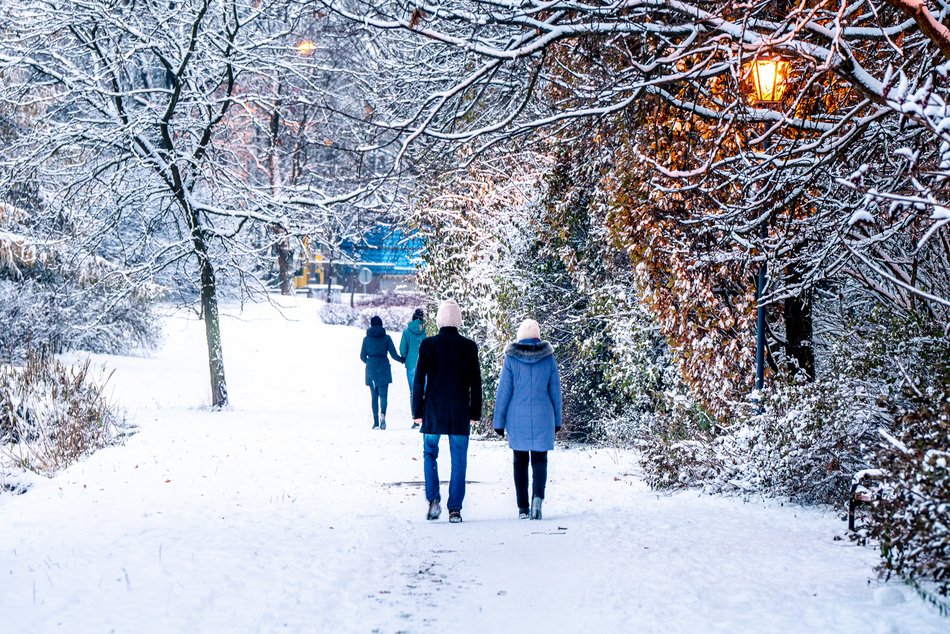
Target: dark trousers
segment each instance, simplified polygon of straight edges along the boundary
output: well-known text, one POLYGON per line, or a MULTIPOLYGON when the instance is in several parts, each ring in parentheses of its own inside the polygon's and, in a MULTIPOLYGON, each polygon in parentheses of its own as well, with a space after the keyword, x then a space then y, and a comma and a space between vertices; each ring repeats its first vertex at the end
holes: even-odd
POLYGON ((379 413, 385 415, 387 411, 388 401, 388 393, 389 383, 382 383, 373 382, 370 386, 371 394, 371 399, 374 425, 379 425, 379 413))
POLYGON ((523 451, 513 450, 513 468, 517 502, 519 509, 529 508, 530 502, 528 495, 528 473, 529 455, 532 469, 532 492, 534 497, 544 498, 544 494, 547 475, 547 451, 523 451))

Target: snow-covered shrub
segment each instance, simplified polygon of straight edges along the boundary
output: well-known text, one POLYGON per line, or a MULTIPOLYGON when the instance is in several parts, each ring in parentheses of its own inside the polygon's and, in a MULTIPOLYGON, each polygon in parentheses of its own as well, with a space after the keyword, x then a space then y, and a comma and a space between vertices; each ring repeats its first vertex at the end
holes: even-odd
POLYGON ((723 469, 723 462, 713 446, 712 422, 707 412, 685 391, 670 390, 657 400, 657 408, 648 419, 645 427, 639 430, 636 439, 645 480, 652 488, 667 489, 695 486, 718 481, 723 469))
POLYGON ((868 450, 875 437, 875 430, 888 420, 876 402, 880 394, 867 393, 862 382, 845 377, 827 377, 812 383, 777 386, 766 393, 763 412, 738 422, 734 430, 716 439, 717 450, 732 470, 730 483, 742 489, 760 491, 788 497, 800 502, 842 504, 847 498, 852 475, 867 467, 868 450))
POLYGON ((116 296, 108 292, 88 292, 69 283, 49 284, 33 279, 19 280, 0 279, 0 322, 5 326, 0 332, 0 356, 5 359, 21 359, 25 357, 29 346, 48 349, 55 352, 80 349, 92 352, 119 354, 138 348, 153 348, 161 338, 160 323, 156 311, 159 292, 153 288, 116 296))
POLYGON ((392 308, 396 307, 409 308, 413 310, 425 306, 425 298, 421 295, 416 293, 400 292, 382 292, 373 294, 361 296, 356 302, 358 308, 392 308))
POLYGON ((784 496, 806 503, 846 504, 852 475, 864 469, 882 466, 875 454, 879 429, 892 430, 901 428, 892 411, 906 401, 903 387, 909 379, 923 392, 932 393, 947 382, 950 342, 931 326, 890 315, 877 315, 864 320, 856 334, 841 338, 824 357, 823 373, 813 382, 799 382, 785 376, 773 376, 760 401, 733 405, 734 419, 718 422, 690 413, 682 408, 658 408, 654 423, 639 444, 647 481, 656 487, 697 486, 717 491, 748 491, 784 496))
POLYGON ((357 312, 347 304, 337 303, 327 303, 320 307, 319 315, 323 323, 334 325, 340 325, 351 326, 356 324, 357 312))
POLYGON ((644 437, 655 424, 656 414, 650 411, 641 411, 631 408, 615 416, 607 417, 601 420, 595 431, 590 437, 593 442, 613 447, 628 447, 636 444, 636 440, 644 437))
MULTIPOLYGON (((123 353, 135 348, 153 348, 161 338, 160 322, 155 312, 164 290, 153 284, 132 285, 113 263, 69 246, 39 244, 24 235, 0 231, 0 322, 5 326, 0 332, 0 359, 24 359, 30 347, 60 352, 74 348, 103 353, 123 353)), ((0 214, 0 230, 5 219, 0 214)))
POLYGON ((717 483, 723 471, 723 463, 709 444, 699 440, 682 440, 671 443, 648 447, 646 459, 651 468, 644 479, 654 489, 675 489, 703 483, 717 483))
POLYGON ((383 323, 384 328, 391 333, 398 333, 402 331, 411 320, 414 307, 394 306, 396 307, 382 307, 376 308, 370 307, 360 309, 356 316, 355 325, 364 329, 370 327, 370 321, 373 316, 379 316, 383 323))
POLYGON ((123 422, 104 395, 104 382, 99 383, 91 372, 88 360, 75 368, 69 368, 48 354, 29 354, 23 367, 0 366, 0 469, 24 469, 46 475, 65 467, 84 455, 115 442, 123 422))
POLYGON ((921 393, 915 400, 915 405, 898 413, 898 428, 880 444, 877 466, 883 468, 885 475, 881 483, 886 495, 872 505, 869 521, 857 536, 860 541, 873 540, 879 543, 883 557, 882 568, 886 574, 895 573, 911 582, 922 596, 936 605, 945 613, 950 612, 950 395, 944 393, 935 398, 927 398, 921 393))
POLYGON ((356 326, 363 329, 368 328, 372 317, 377 314, 381 319, 385 328, 392 332, 401 332, 409 322, 415 309, 425 307, 424 298, 416 294, 404 293, 380 293, 363 297, 352 307, 345 303, 332 303, 324 304, 320 310, 320 318, 327 324, 356 326))
POLYGON ((846 500, 852 475, 868 466, 868 451, 875 437, 875 430, 888 420, 876 401, 879 394, 868 394, 857 382, 844 378, 830 378, 806 384, 780 385, 766 391, 760 413, 758 403, 746 404, 746 413, 724 427, 708 425, 702 430, 702 422, 675 416, 659 417, 660 423, 680 429, 682 435, 659 435, 654 432, 640 443, 643 465, 649 484, 660 487, 699 486, 716 491, 752 491, 788 497, 800 502, 841 504, 846 500))

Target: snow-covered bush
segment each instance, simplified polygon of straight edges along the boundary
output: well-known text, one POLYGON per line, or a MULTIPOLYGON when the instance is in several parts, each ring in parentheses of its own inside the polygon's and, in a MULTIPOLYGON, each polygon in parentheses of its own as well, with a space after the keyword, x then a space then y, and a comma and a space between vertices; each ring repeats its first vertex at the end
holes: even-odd
POLYGON ((375 315, 379 316, 385 328, 391 332, 401 332, 409 322, 415 309, 424 307, 425 303, 422 297, 416 294, 400 293, 381 293, 363 297, 352 307, 344 303, 332 303, 324 304, 320 310, 320 317, 323 322, 329 324, 354 326, 365 329, 369 327, 371 318, 375 315))
POLYGON ((880 467, 881 459, 876 454, 880 428, 891 432, 903 426, 892 412, 907 404, 904 387, 909 379, 923 393, 937 393, 949 379, 950 342, 930 325, 894 315, 874 314, 863 320, 859 328, 840 339, 822 356, 824 372, 813 382, 799 382, 784 376, 774 376, 760 401, 732 405, 735 418, 718 423, 680 406, 658 409, 653 424, 639 444, 646 477, 651 485, 661 487, 696 486, 716 491, 749 491, 788 497, 801 502, 845 505, 852 476, 862 469, 880 467))
POLYGON ((425 298, 421 295, 416 293, 402 292, 384 292, 361 296, 356 302, 357 308, 388 308, 399 307, 412 309, 424 307, 425 303, 425 298))
POLYGON ((0 359, 23 359, 31 348, 60 352, 75 349, 106 353, 122 353, 132 349, 153 347, 161 339, 160 322, 155 312, 164 290, 153 284, 132 284, 115 264, 66 242, 50 244, 37 241, 21 233, 3 231, 4 226, 22 230, 22 210, 14 217, 6 205, 0 214, 0 321, 4 326, 0 333, 0 359))
POLYGON ((718 481, 722 471, 722 463, 708 442, 697 439, 686 439, 667 443, 663 442, 658 443, 646 441, 641 442, 641 452, 643 464, 647 467, 645 471, 645 481, 654 489, 675 489, 718 481))
POLYGON ((766 394, 763 413, 739 421, 734 429, 717 439, 715 447, 726 463, 731 484, 745 490, 755 490, 788 497, 800 502, 839 504, 846 500, 852 475, 867 467, 868 450, 875 437, 875 430, 887 422, 887 417, 876 403, 879 394, 867 394, 861 382, 845 377, 828 377, 824 380, 806 384, 778 386, 766 394))
POLYGON ((0 470, 26 470, 47 475, 65 467, 84 455, 115 442, 123 421, 104 395, 104 383, 94 377, 88 360, 75 368, 69 368, 48 354, 29 354, 24 367, 0 366, 0 470))
POLYGON ((643 438, 649 429, 654 426, 656 417, 654 412, 637 411, 633 407, 616 415, 602 419, 590 438, 593 442, 613 447, 626 447, 635 445, 637 439, 643 438))
POLYGON ((379 316, 383 323, 384 328, 391 333, 398 333, 402 331, 411 320, 413 311, 416 309, 412 307, 396 306, 391 307, 367 308, 360 308, 356 316, 355 325, 365 329, 370 327, 370 321, 373 316, 379 316))
POLYGON ((45 348, 55 352, 80 349, 92 352, 119 354, 138 348, 153 348, 161 338, 160 321, 156 314, 158 291, 153 288, 115 295, 108 291, 88 291, 69 281, 50 284, 34 279, 16 281, 0 278, 0 322, 5 326, 0 332, 0 356, 5 359, 24 359, 29 347, 45 348))
MULTIPOLYGON (((726 426, 704 424, 701 418, 674 412, 658 416, 658 426, 641 443, 643 465, 649 484, 660 487, 700 486, 715 491, 751 491, 788 497, 800 502, 841 504, 846 500, 852 474, 868 466, 868 454, 879 427, 887 424, 888 418, 877 402, 881 393, 870 393, 861 382, 845 377, 831 376, 812 383, 777 385, 766 391, 762 403, 745 404, 745 412, 726 426), (657 428, 666 429, 666 434, 655 434, 657 428), (670 427, 680 431, 670 435, 670 427)), ((735 411, 743 411, 737 403, 735 411)))
POLYGON ((915 405, 898 413, 898 429, 880 444, 877 466, 883 468, 885 475, 880 483, 886 495, 872 505, 869 522, 858 534, 859 541, 873 540, 879 543, 883 557, 882 567, 886 574, 895 573, 911 582, 921 595, 936 605, 945 613, 950 613, 950 395, 944 393, 932 399, 920 394, 915 399, 915 405))
POLYGON ((334 325, 340 325, 351 326, 356 324, 357 312, 347 304, 337 303, 327 303, 320 307, 319 315, 323 323, 334 325))
POLYGON ((667 391, 657 401, 657 407, 645 421, 646 425, 638 431, 635 441, 640 453, 640 459, 644 472, 644 479, 652 488, 669 489, 700 485, 717 480, 722 472, 722 462, 712 446, 712 422, 707 412, 686 392, 681 389, 667 391))

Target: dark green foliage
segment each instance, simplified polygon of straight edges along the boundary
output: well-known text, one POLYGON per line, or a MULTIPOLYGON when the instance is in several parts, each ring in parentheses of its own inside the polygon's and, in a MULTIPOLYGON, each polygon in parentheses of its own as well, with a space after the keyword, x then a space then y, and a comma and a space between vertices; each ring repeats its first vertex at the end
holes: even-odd
POLYGON ((606 427, 654 407, 665 382, 663 368, 668 362, 667 351, 646 314, 638 304, 631 280, 629 259, 610 242, 597 199, 598 162, 579 155, 586 150, 582 143, 575 152, 564 150, 547 178, 532 246, 521 254, 516 267, 525 273, 522 291, 509 298, 501 297, 500 306, 511 315, 534 317, 541 324, 543 337, 554 343, 563 387, 565 429, 575 440, 618 439, 606 427))
POLYGON ((950 613, 950 395, 943 394, 935 398, 927 398, 920 394, 913 397, 911 406, 896 413, 897 429, 892 437, 880 446, 877 465, 887 471, 887 475, 881 482, 883 493, 881 500, 873 504, 869 521, 860 535, 861 540, 870 539, 879 542, 883 558, 882 569, 887 574, 894 573, 908 580, 924 598, 935 604, 945 613, 950 613))
POLYGON ((909 381, 922 394, 939 394, 942 386, 950 384, 947 361, 950 357, 950 345, 945 337, 921 320, 873 310, 822 352, 822 372, 814 382, 804 382, 786 374, 773 376, 759 403, 735 404, 736 418, 717 424, 683 400, 671 409, 658 408, 641 441, 641 458, 647 482, 658 487, 702 486, 712 490, 752 491, 783 496, 805 503, 827 503, 843 508, 847 503, 852 476, 859 471, 880 466, 882 458, 876 453, 881 429, 888 433, 901 428, 901 422, 892 412, 910 406, 905 388, 909 381))

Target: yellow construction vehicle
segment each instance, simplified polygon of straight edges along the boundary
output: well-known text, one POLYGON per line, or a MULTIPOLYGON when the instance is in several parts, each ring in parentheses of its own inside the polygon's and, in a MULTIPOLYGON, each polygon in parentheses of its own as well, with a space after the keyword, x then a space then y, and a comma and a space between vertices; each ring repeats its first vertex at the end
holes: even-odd
POLYGON ((325 285, 324 260, 322 256, 319 252, 311 250, 309 244, 309 238, 305 236, 300 247, 295 255, 295 263, 294 286, 296 290, 307 289, 313 286, 325 285))

